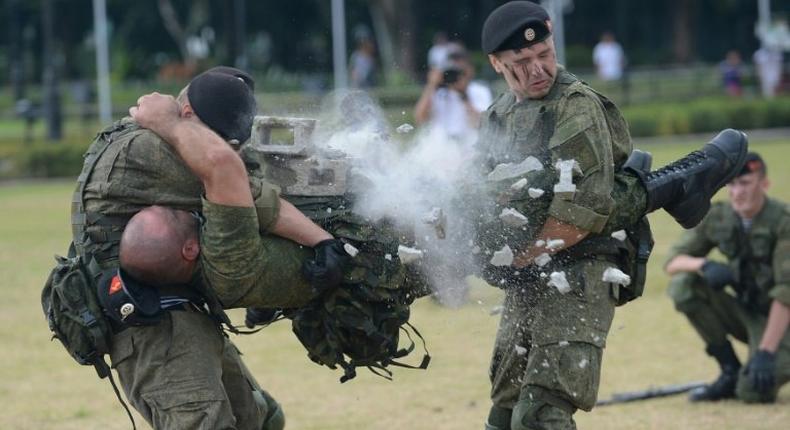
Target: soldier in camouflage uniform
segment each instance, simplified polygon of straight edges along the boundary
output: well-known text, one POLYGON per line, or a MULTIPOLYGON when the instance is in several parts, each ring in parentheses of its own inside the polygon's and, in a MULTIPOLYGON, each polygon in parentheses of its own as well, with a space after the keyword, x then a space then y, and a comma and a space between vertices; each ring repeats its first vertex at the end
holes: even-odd
POLYGON ((690 401, 713 401, 735 397, 746 402, 773 402, 781 386, 790 380, 790 333, 787 329, 790 322, 790 209, 783 203, 766 196, 768 184, 765 164, 759 155, 750 152, 742 172, 727 186, 730 202, 717 202, 698 226, 686 232, 671 252, 666 269, 673 277, 668 291, 677 309, 687 317, 706 345, 706 351, 720 366, 721 374, 713 383, 691 393, 690 401), (749 351, 747 363, 743 368, 728 338, 747 343, 749 351), (707 255, 715 247, 726 257, 726 263, 708 259, 707 255))
POLYGON ((647 213, 663 207, 686 228, 696 225, 710 206, 709 198, 741 168, 746 152, 746 140, 740 132, 725 131, 702 149, 662 169, 647 174, 644 160, 632 163, 628 172, 622 170, 632 148, 625 121, 611 102, 557 65, 548 14, 542 7, 527 1, 512 1, 496 9, 484 23, 482 44, 494 69, 505 78, 510 90, 498 98, 483 116, 480 147, 495 180, 502 177, 495 168, 504 163, 538 163, 543 170, 562 173, 561 160, 576 160, 564 166, 566 176, 571 165, 574 185, 551 188, 545 177, 526 175, 530 187, 539 187, 547 192, 532 202, 525 191, 506 194, 502 200, 506 205, 519 204, 526 210, 538 208, 528 215, 533 231, 508 245, 516 248, 512 266, 501 282, 506 286, 505 302, 490 369, 493 404, 486 425, 486 429, 576 429, 573 415, 577 409, 590 410, 596 402, 602 354, 616 305, 625 291, 620 285, 602 280, 608 267, 631 273, 637 254, 630 250, 618 255, 619 246, 607 233, 615 226, 634 225, 647 213), (568 284, 554 281, 555 289, 537 274, 563 271, 568 284), (553 261, 539 268, 534 260, 545 253, 553 261))
MULTIPOLYGON (((159 288, 164 312, 157 324, 145 326, 116 327, 112 336, 110 356, 129 401, 154 428, 200 428, 281 429, 284 425, 284 417, 278 404, 265 392, 261 390, 242 362, 237 349, 223 334, 218 321, 230 324, 216 296, 197 281, 187 285, 170 285, 159 288)), ((158 136, 127 118, 117 122, 101 132, 88 150, 72 205, 73 240, 76 250, 88 264, 91 276, 96 280, 118 265, 118 244, 127 221, 142 208, 155 204, 192 211, 201 210, 202 183, 187 167, 173 149, 158 136)), ((194 119, 202 120, 229 142, 236 144, 249 139, 255 109, 251 79, 245 72, 220 66, 194 78, 185 93, 191 103, 183 113, 194 119)), ((273 234, 290 237, 309 246, 332 237, 298 213, 294 207, 278 199, 275 188, 253 177, 250 186, 260 228, 273 242, 270 252, 280 254, 278 241, 273 234)))

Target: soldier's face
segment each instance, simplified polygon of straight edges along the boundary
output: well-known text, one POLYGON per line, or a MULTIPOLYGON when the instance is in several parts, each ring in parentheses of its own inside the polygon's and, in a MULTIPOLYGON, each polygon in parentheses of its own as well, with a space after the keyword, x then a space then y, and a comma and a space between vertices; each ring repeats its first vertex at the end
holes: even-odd
POLYGON ((495 55, 490 55, 489 58, 494 69, 505 78, 510 89, 516 94, 519 99, 540 99, 547 95, 554 83, 557 72, 556 54, 553 41, 550 37, 544 41, 522 49, 499 52, 495 55))
POLYGON ((727 186, 729 196, 731 205, 736 213, 745 218, 751 218, 757 214, 762 208, 769 183, 766 177, 762 174, 757 172, 743 175, 737 177, 731 182, 727 186))

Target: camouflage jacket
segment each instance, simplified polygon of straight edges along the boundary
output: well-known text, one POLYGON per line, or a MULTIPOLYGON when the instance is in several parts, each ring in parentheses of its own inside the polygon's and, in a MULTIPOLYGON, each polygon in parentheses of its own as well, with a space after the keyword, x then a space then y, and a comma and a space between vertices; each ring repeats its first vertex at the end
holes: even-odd
POLYGON ((717 248, 727 259, 739 285, 735 287, 739 295, 752 294, 758 308, 766 313, 772 299, 790 306, 790 209, 783 203, 767 197, 765 205, 758 215, 753 219, 753 223, 748 232, 744 231, 741 221, 728 202, 717 202, 700 224, 691 230, 685 231, 680 240, 671 250, 668 261, 681 254, 704 258, 713 248, 717 248))
POLYGON ((574 170, 575 192, 553 194, 546 180, 538 180, 538 184, 546 187, 543 199, 535 201, 544 211, 531 210, 541 222, 549 216, 594 233, 602 231, 614 205, 611 195, 615 170, 624 163, 632 149, 626 123, 613 104, 570 73, 560 68, 555 83, 547 96, 538 100, 525 99, 518 103, 513 92, 507 92, 498 98, 482 118, 480 147, 489 170, 502 163, 518 163, 530 156, 535 157, 547 170, 552 171, 557 160, 576 160, 579 169, 574 170))

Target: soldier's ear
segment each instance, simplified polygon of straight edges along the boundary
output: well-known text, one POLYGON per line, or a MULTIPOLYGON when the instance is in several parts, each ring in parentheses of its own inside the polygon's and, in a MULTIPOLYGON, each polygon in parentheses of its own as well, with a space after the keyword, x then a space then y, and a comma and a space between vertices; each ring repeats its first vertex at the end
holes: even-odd
POLYGON ((199 241, 195 238, 188 238, 183 245, 181 250, 182 256, 184 259, 191 262, 197 260, 199 255, 200 249, 199 241))
POLYGON ((488 54, 488 58, 491 65, 498 74, 502 74, 502 64, 496 56, 495 54, 488 54))
POLYGON ((189 118, 193 116, 194 114, 195 116, 194 111, 189 103, 183 103, 182 105, 181 103, 180 116, 183 118, 189 118))

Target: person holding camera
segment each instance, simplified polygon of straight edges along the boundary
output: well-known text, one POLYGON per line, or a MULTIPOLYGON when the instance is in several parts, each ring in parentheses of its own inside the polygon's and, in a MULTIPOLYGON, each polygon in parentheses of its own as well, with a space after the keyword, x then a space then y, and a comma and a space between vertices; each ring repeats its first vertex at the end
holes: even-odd
POLYGON ((489 88, 484 84, 474 80, 474 69, 465 53, 461 48, 449 53, 446 61, 428 72, 426 84, 415 107, 415 120, 418 125, 426 124, 446 136, 447 138, 471 142, 476 139, 481 113, 492 103, 492 94, 489 88))

